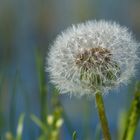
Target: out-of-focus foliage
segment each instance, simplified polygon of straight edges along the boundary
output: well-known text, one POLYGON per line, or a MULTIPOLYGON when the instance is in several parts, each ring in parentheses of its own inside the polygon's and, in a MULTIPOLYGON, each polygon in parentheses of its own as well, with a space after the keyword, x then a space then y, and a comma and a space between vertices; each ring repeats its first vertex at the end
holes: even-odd
POLYGON ((21 114, 19 119, 17 128, 16 132, 16 136, 12 136, 14 135, 10 132, 7 132, 5 138, 6 136, 6 140, 22 140, 23 127, 24 123, 24 114, 21 114))
MULTIPOLYGON (((61 128, 60 135, 60 140, 71 140, 74 129, 77 133, 77 139, 82 140, 91 140, 94 138, 101 139, 101 134, 98 125, 98 119, 96 113, 96 107, 92 100, 88 100, 85 98, 80 99, 70 98, 64 95, 58 97, 54 96, 54 90, 52 86, 49 82, 49 78, 48 73, 44 73, 46 62, 45 58, 49 49, 49 46, 61 30, 63 30, 70 25, 92 19, 103 19, 114 20, 130 28, 134 33, 137 39, 140 40, 140 1, 138 0, 131 1, 125 0, 105 0, 107 1, 99 0, 62 0, 58 1, 52 0, 41 1, 36 0, 32 1, 33 0, 1 0, 0 3, 0 139, 4 139, 6 132, 11 132, 7 134, 10 137, 16 138, 18 122, 20 114, 25 113, 24 124, 22 136, 22 140, 34 140, 43 134, 41 129, 30 119, 30 114, 34 114, 44 125, 46 121, 46 117, 50 114, 52 115, 55 108, 61 104, 62 116, 64 122, 61 128)), ((117 121, 119 113, 122 109, 126 111, 126 109, 130 104, 132 97, 133 90, 129 91, 129 87, 124 87, 104 98, 104 99, 111 132, 113 140, 117 139, 117 121)), ((136 139, 140 138, 138 130, 136 133, 136 139)), ((134 82, 133 78, 130 87, 134 86, 134 82)), ((140 76, 138 72, 136 80, 139 80, 140 76)), ((140 126, 139 125, 137 131, 140 127, 140 126)))

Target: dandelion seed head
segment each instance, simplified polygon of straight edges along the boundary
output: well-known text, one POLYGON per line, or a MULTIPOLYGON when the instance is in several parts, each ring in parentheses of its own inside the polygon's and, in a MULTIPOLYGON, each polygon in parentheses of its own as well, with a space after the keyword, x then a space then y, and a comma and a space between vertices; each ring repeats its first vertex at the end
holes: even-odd
POLYGON ((50 49, 49 55, 47 58, 47 65, 46 70, 50 73, 50 77, 52 82, 60 91, 60 93, 69 93, 72 95, 81 96, 86 94, 90 95, 94 95, 98 89, 104 93, 108 93, 108 91, 123 84, 127 84, 134 75, 136 70, 135 66, 139 61, 137 53, 138 48, 139 44, 133 37, 132 33, 128 31, 127 27, 123 27, 118 24, 114 22, 109 22, 102 20, 98 21, 89 21, 78 25, 74 25, 63 32, 59 35, 57 37, 50 49))

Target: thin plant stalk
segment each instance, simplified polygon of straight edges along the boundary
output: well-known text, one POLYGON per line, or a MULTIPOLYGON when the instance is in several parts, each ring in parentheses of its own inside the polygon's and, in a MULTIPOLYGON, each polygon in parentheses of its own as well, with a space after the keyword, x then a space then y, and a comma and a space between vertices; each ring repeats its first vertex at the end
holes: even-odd
POLYGON ((125 130, 123 138, 123 140, 133 140, 134 138, 134 137, 138 123, 138 122, 140 118, 140 83, 139 81, 136 85, 136 87, 133 102, 132 100, 131 107, 129 113, 128 117, 129 116, 127 121, 125 130))
POLYGON ((96 103, 99 117, 101 125, 102 131, 103 131, 103 135, 105 140, 111 140, 111 138, 108 125, 106 116, 105 111, 104 104, 102 96, 100 92, 97 92, 95 96, 96 96, 96 103))
POLYGON ((41 53, 39 49, 35 50, 37 51, 36 54, 37 71, 38 72, 39 88, 40 101, 41 107, 40 106, 41 110, 41 118, 44 123, 46 122, 46 118, 48 110, 47 105, 47 89, 46 82, 46 78, 44 70, 44 66, 43 57, 42 58, 41 53))
POLYGON ((66 113, 62 104, 61 103, 61 102, 58 97, 59 94, 57 89, 55 87, 53 93, 54 93, 53 96, 54 94, 53 99, 54 99, 58 100, 56 101, 59 107, 60 106, 62 108, 62 112, 61 112, 65 122, 67 128, 70 135, 73 135, 73 130, 74 130, 68 117, 66 113))

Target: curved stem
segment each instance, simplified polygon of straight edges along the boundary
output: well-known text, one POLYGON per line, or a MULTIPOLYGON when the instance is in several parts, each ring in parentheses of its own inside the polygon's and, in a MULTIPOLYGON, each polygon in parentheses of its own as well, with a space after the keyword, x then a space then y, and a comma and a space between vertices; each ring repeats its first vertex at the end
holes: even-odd
POLYGON ((123 140, 132 140, 134 139, 134 135, 138 124, 138 122, 140 118, 140 82, 136 84, 136 86, 134 98, 131 104, 131 106, 130 110, 129 115, 126 126, 123 138, 123 140))
POLYGON ((104 137, 105 140, 111 140, 111 138, 108 125, 107 120, 105 113, 105 110, 102 96, 100 92, 97 92, 95 96, 96 96, 96 103, 99 117, 102 129, 104 137))

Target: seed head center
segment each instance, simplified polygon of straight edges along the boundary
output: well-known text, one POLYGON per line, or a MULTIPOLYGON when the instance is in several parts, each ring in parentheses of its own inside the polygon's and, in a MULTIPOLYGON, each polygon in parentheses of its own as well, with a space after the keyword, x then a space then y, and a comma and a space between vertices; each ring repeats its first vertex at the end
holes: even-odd
POLYGON ((94 48, 90 48, 81 50, 77 55, 76 58, 75 62, 77 66, 81 67, 86 70, 87 70, 94 67, 100 67, 98 66, 103 65, 110 62, 111 60, 111 55, 112 55, 110 51, 106 48, 98 47, 94 48))

